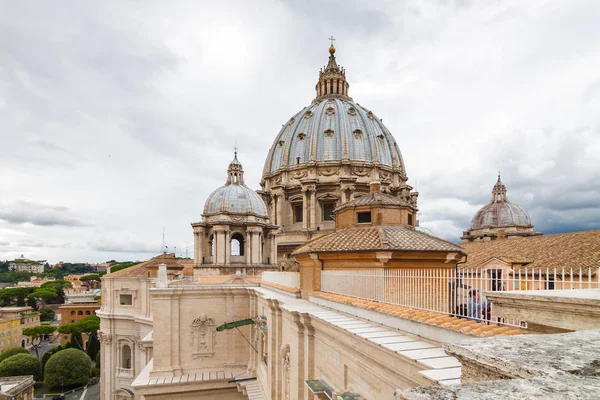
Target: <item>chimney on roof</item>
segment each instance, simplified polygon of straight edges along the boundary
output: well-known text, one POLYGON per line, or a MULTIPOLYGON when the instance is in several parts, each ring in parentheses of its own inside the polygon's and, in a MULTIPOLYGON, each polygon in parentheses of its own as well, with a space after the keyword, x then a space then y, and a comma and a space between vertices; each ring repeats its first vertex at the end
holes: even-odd
POLYGON ((163 263, 162 263, 158 265, 158 271, 157 275, 158 279, 157 282, 156 287, 160 288, 164 288, 168 287, 167 265, 163 263))
POLYGON ((370 192, 373 193, 379 193, 381 190, 381 182, 379 181, 372 181, 370 184, 370 192))

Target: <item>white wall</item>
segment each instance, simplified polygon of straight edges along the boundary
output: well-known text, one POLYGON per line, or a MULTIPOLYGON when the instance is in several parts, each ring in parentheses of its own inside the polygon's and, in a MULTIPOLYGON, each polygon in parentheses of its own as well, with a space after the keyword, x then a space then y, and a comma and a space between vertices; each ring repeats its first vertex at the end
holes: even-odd
POLYGON ((265 271, 262 275, 262 281, 269 282, 291 287, 298 288, 300 287, 300 272, 287 272, 269 271, 265 271))

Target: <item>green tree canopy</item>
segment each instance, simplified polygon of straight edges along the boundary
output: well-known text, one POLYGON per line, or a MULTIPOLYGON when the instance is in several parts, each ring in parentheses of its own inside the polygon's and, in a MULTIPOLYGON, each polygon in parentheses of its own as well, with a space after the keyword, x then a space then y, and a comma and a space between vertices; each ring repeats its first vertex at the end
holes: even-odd
POLYGON ((71 282, 65 280, 59 279, 55 280, 44 283, 40 286, 40 288, 47 289, 54 289, 58 291, 58 290, 67 288, 71 288, 72 286, 71 282))
POLYGON ((86 384, 90 378, 92 365, 90 357, 82 351, 76 349, 70 348, 58 352, 51 356, 45 365, 44 378, 44 384, 53 387, 72 387, 86 384))
POLYGON ((17 354, 30 354, 27 350, 22 347, 13 347, 15 348, 10 348, 0 353, 0 363, 6 359, 13 356, 17 354))
POLYGON ((41 300, 42 303, 42 307, 45 308, 46 302, 48 300, 53 299, 58 297, 58 294, 56 289, 48 288, 39 288, 34 291, 34 292, 30 294, 30 297, 35 298, 41 300))
POLYGON ((55 313, 52 309, 48 308, 43 308, 39 310, 40 312, 40 320, 43 321, 50 321, 54 318, 55 314, 55 313))
POLYGON ((36 356, 29 354, 17 354, 5 359, 5 360, 0 363, 0 376, 12 376, 33 375, 37 381, 40 377, 41 373, 40 369, 40 365, 36 356))
POLYGON ((101 281, 101 279, 99 275, 97 274, 91 274, 80 277, 79 279, 81 282, 90 281, 101 281))
POLYGON ((84 318, 74 323, 61 325, 58 330, 61 334, 71 334, 71 344, 75 347, 83 349, 83 341, 82 343, 81 333, 87 333, 89 336, 88 345, 93 337, 97 342, 97 332, 100 328, 100 317, 93 315, 84 318))
MULTIPOLYGON (((31 337, 33 344, 36 341, 40 341, 42 336, 51 334, 56 331, 56 327, 52 325, 40 325, 35 327, 27 328, 23 329, 23 335, 31 337)), ((36 347, 35 352, 39 361, 39 349, 36 347)))

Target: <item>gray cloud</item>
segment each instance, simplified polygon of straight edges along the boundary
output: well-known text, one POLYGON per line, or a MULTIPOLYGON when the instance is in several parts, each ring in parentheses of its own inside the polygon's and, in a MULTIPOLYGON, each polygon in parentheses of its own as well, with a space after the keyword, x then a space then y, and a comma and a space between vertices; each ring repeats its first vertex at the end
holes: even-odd
POLYGON ((60 206, 55 206, 39 204, 24 200, 20 200, 8 205, 1 206, 0 211, 0 220, 14 224, 29 224, 47 227, 56 226, 83 227, 91 225, 88 222, 70 215, 68 207, 60 206))
POLYGON ((0 17, 0 140, 5 150, 0 158, 4 190, 0 208, 0 258, 14 257, 25 251, 29 257, 77 261, 103 261, 108 257, 145 258, 158 251, 164 226, 168 246, 183 249, 193 241, 189 222, 198 220, 208 194, 225 181, 225 171, 236 141, 249 185, 257 190, 264 160, 281 124, 312 100, 319 67, 327 61, 328 36, 335 35, 338 61, 347 68, 351 97, 380 116, 394 135, 403 154, 412 186, 418 186, 421 225, 448 239, 457 240, 477 209, 487 203, 499 168, 508 188, 510 200, 528 209, 538 230, 550 232, 600 228, 600 165, 600 97, 598 93, 600 36, 596 35, 600 4, 564 1, 557 7, 515 0, 486 4, 471 1, 399 2, 335 1, 315 2, 279 1, 229 1, 208 3, 184 0, 175 7, 163 2, 146 1, 143 8, 127 2, 74 3, 67 10, 43 3, 33 7, 21 2, 5 2, 0 17), (22 248, 16 244, 43 242, 43 246, 22 248))

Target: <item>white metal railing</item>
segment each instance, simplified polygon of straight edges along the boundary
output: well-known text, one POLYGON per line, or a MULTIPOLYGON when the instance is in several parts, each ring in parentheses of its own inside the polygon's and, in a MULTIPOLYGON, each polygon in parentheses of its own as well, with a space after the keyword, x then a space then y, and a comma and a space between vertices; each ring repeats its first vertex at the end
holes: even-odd
POLYGON ((262 273, 262 281, 269 282, 282 285, 296 288, 300 287, 300 272, 288 272, 270 271, 266 271, 262 273))
POLYGON ((415 268, 352 270, 326 270, 321 273, 321 291, 418 309, 448 314, 472 319, 522 327, 527 327, 525 322, 506 319, 496 313, 493 304, 485 299, 485 292, 504 291, 582 289, 599 288, 598 277, 598 268, 575 269, 571 268, 547 269, 523 267, 511 270, 495 268, 458 269, 454 268, 415 268))

